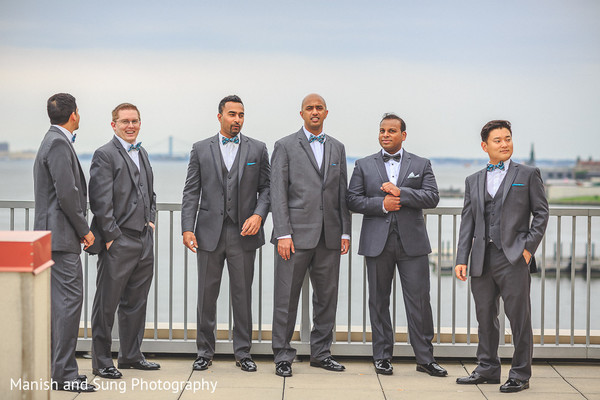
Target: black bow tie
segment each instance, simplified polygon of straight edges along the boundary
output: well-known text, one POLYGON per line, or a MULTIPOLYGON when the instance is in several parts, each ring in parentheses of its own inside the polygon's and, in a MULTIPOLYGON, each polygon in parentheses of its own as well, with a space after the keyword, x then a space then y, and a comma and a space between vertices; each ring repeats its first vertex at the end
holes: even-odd
POLYGON ((388 154, 383 154, 383 159, 384 163, 389 161, 393 159, 394 161, 398 162, 401 160, 401 156, 400 154, 394 155, 393 156, 388 154))

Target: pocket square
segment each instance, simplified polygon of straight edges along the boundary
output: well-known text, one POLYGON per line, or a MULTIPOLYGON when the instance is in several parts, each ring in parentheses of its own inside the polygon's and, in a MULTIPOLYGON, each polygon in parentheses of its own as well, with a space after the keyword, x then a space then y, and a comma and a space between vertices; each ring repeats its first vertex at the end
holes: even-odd
POLYGON ((331 166, 333 166, 338 165, 336 163, 332 163, 331 166))
POLYGON ((512 186, 517 186, 521 187, 525 185, 523 184, 521 184, 513 183, 512 186))
POLYGON ((255 162, 249 162, 248 161, 247 166, 255 165, 257 163, 255 162))
POLYGON ((415 178, 417 178, 421 175, 417 174, 415 175, 412 171, 408 176, 407 178, 410 179, 415 178))

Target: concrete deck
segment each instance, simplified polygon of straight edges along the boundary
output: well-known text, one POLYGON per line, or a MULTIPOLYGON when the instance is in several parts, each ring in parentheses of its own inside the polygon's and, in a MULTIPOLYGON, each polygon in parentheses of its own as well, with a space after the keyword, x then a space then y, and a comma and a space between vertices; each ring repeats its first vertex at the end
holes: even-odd
MULTIPOLYGON (((471 372, 475 366, 474 360, 438 360, 450 372, 447 378, 436 378, 416 371, 414 360, 394 360, 394 376, 377 376, 369 359, 363 358, 338 358, 347 368, 342 374, 308 366, 308 361, 298 361, 293 364, 293 377, 284 379, 275 375, 272 358, 267 357, 255 358, 259 371, 252 373, 243 372, 235 366, 233 357, 223 356, 216 357, 208 371, 192 371, 193 357, 153 357, 148 355, 149 360, 159 362, 162 368, 158 371, 122 370, 124 377, 119 380, 102 379, 92 376, 90 359, 79 358, 80 373, 84 374, 101 388, 97 393, 83 394, 52 391, 51 400, 84 399, 102 400, 115 399, 174 399, 189 400, 199 398, 224 399, 327 399, 360 400, 427 399, 460 400, 505 398, 513 396, 523 399, 579 399, 600 400, 600 362, 566 362, 562 361, 534 362, 530 389, 518 394, 504 394, 499 392, 499 385, 457 385, 454 380, 471 372)), ((510 365, 505 362, 501 382, 505 382, 510 365)))

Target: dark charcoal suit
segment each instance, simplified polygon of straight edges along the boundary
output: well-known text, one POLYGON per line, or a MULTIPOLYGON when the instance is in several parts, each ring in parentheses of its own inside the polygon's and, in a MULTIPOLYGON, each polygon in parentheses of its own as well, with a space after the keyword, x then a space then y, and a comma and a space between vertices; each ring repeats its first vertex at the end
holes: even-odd
POLYGON ((52 234, 52 257, 55 263, 51 273, 51 345, 52 379, 58 382, 71 381, 79 375, 75 354, 83 296, 83 277, 80 257, 81 249, 80 239, 90 232, 86 219, 86 195, 87 191, 85 178, 72 144, 58 127, 52 126, 46 134, 39 148, 34 165, 35 218, 34 223, 34 230, 50 230, 52 234))
POLYGON ((536 271, 534 253, 542 239, 549 217, 548 206, 540 173, 538 169, 511 161, 500 188, 493 199, 486 191, 486 168, 466 178, 464 207, 462 213, 456 264, 467 264, 470 255, 470 267, 471 283, 479 326, 479 341, 477 353, 479 364, 475 371, 485 378, 500 379, 500 360, 498 356, 499 332, 498 312, 500 295, 504 301, 505 312, 510 321, 515 349, 509 378, 524 380, 530 379, 533 342, 531 323, 530 288, 529 269, 536 271), (524 248, 533 255, 528 268, 523 256, 524 248), (497 237, 496 241, 491 242, 492 237, 497 237))
POLYGON ((311 361, 321 361, 331 355, 330 348, 332 342, 337 303, 341 241, 342 234, 350 234, 350 216, 345 199, 347 188, 346 156, 343 144, 328 135, 324 143, 322 168, 319 167, 304 131, 301 129, 297 132, 276 141, 272 157, 271 190, 273 224, 272 243, 277 247, 279 237, 291 235, 295 250, 288 261, 276 254, 274 292, 273 333, 272 345, 276 363, 283 361, 292 362, 296 354, 290 343, 295 327, 299 296, 306 272, 309 271, 313 290, 313 327, 310 338, 311 350, 311 361))
POLYGON ((391 288, 396 265, 400 276, 411 344, 418 364, 427 364, 434 362, 432 340, 434 332, 430 299, 429 269, 428 256, 431 250, 424 221, 422 209, 437 207, 439 196, 437 186, 429 160, 404 151, 397 182, 392 182, 401 190, 400 199, 401 207, 399 211, 384 213, 383 202, 386 193, 380 189, 383 183, 389 181, 385 165, 380 152, 356 161, 347 196, 349 210, 364 214, 358 254, 366 256, 369 290, 369 307, 373 337, 373 356, 375 360, 393 358, 394 328, 391 322, 389 309, 391 288))
POLYGON ((95 370, 113 366, 111 354, 111 332, 114 321, 114 315, 118 306, 119 330, 119 351, 118 362, 126 364, 134 363, 144 359, 141 348, 145 325, 147 298, 153 275, 153 232, 148 222, 155 222, 156 206, 156 198, 153 188, 153 175, 146 150, 140 147, 139 154, 140 170, 136 165, 115 135, 108 143, 95 151, 90 169, 90 204, 93 214, 92 229, 100 233, 96 241, 100 243, 96 292, 92 310, 92 365, 95 370), (105 243, 115 240, 107 251, 105 243))
POLYGON ((229 172, 225 166, 219 145, 219 134, 193 144, 191 152, 186 181, 183 193, 181 222, 183 232, 194 232, 197 242, 198 276, 197 345, 198 357, 212 359, 215 349, 216 306, 225 258, 228 266, 234 319, 233 340, 235 358, 239 361, 250 356, 252 336, 252 285, 256 250, 265 243, 263 226, 256 235, 240 236, 243 223, 254 214, 261 216, 263 225, 268 214, 270 205, 269 182, 270 169, 267 150, 264 143, 240 134, 240 141, 235 160, 229 172))

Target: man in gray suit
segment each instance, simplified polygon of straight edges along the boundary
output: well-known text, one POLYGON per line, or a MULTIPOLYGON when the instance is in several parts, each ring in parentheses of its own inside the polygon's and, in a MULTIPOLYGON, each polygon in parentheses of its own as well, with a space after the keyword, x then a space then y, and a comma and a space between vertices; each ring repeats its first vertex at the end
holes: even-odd
POLYGON ((94 236, 90 230, 86 219, 87 203, 87 191, 85 178, 73 146, 75 139, 74 131, 78 129, 80 119, 75 98, 69 94, 60 93, 48 98, 47 111, 52 125, 46 134, 37 153, 34 165, 35 219, 34 230, 50 230, 52 234, 52 257, 54 264, 51 275, 51 364, 53 385, 54 389, 78 392, 90 392, 95 390, 95 386, 87 383, 87 378, 83 375, 79 375, 75 354, 83 297, 83 283, 82 266, 80 258, 82 242, 87 248, 94 243, 94 236))
POLYGON ((535 252, 543 237, 549 216, 548 205, 539 169, 510 161, 513 150, 512 133, 510 121, 495 120, 487 123, 481 131, 481 146, 488 155, 490 160, 487 167, 466 178, 464 206, 462 213, 455 271, 458 278, 464 282, 467 278, 467 263, 470 255, 471 287, 476 307, 476 313, 479 326, 478 334, 479 340, 477 353, 478 365, 470 376, 456 379, 459 384, 499 383, 501 372, 500 359, 498 355, 499 333, 499 297, 503 299, 505 312, 510 322, 515 350, 507 381, 500 388, 500 392, 516 392, 529 388, 533 347, 530 296, 530 272, 536 272, 535 252))
POLYGON ((234 321, 233 342, 236 365, 246 372, 255 372, 257 368, 250 354, 252 338, 252 286, 256 250, 265 243, 263 227, 270 206, 269 181, 270 169, 267 150, 264 143, 241 134, 245 114, 242 100, 233 94, 222 99, 219 104, 217 117, 220 123, 220 133, 193 144, 183 194, 181 219, 184 245, 197 254, 198 268, 197 337, 197 357, 193 365, 194 370, 206 370, 211 365, 215 348, 216 306, 224 264, 227 259, 234 321))
POLYGON ((302 102, 300 114, 304 121, 304 126, 297 132, 278 140, 275 144, 272 160, 271 189, 273 224, 272 241, 280 257, 276 257, 274 287, 273 337, 272 342, 277 375, 287 377, 292 375, 291 364, 297 352, 290 344, 295 328, 299 296, 306 272, 309 271, 313 289, 313 327, 310 338, 311 348, 310 365, 334 371, 343 371, 344 367, 331 356, 330 347, 332 342, 337 304, 340 255, 348 253, 350 234, 350 216, 345 199, 347 188, 346 156, 343 144, 323 132, 323 125, 328 113, 325 101, 319 94, 309 94, 302 102))
POLYGON ((90 169, 90 206, 93 213, 92 230, 99 232, 100 247, 98 263, 96 289, 92 311, 92 367, 95 374, 104 378, 115 379, 121 378, 121 372, 114 367, 111 352, 111 333, 117 308, 119 321, 119 343, 118 368, 125 369, 155 370, 160 368, 159 364, 147 361, 141 351, 141 347, 145 326, 147 298, 153 275, 153 237, 156 208, 156 198, 153 188, 153 175, 146 151, 137 140, 141 125, 140 112, 134 104, 122 103, 113 110, 111 126, 116 136, 94 152, 90 169))
POLYGON ((357 161, 349 186, 347 198, 350 210, 364 215, 358 253, 366 258, 369 293, 369 307, 372 331, 373 358, 376 373, 390 375, 394 372, 391 360, 393 355, 394 333, 389 310, 392 282, 397 265, 401 282, 410 339, 417 362, 417 371, 440 377, 447 376, 447 371, 434 360, 432 341, 434 332, 430 299, 430 281, 428 255, 431 251, 422 209, 436 207, 439 201, 439 194, 430 161, 405 151, 401 146, 407 135, 405 121, 392 113, 384 115, 380 123, 379 140, 381 151, 357 161))

